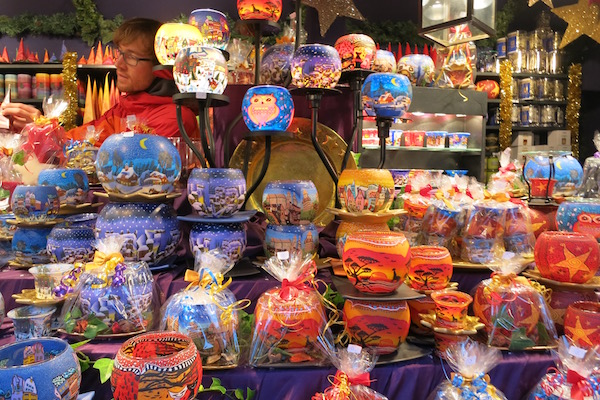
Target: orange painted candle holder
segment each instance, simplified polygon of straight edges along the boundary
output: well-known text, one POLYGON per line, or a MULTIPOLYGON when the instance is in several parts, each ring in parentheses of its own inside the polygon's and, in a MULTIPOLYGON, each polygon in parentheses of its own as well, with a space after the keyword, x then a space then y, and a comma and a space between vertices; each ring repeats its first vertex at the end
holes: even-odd
POLYGON ((431 293, 431 297, 435 303, 436 309, 436 326, 451 329, 461 329, 466 318, 469 304, 474 300, 469 294, 463 292, 442 290, 431 293))
POLYGON ((443 359, 446 359, 446 349, 455 344, 461 343, 465 341, 469 338, 469 335, 465 335, 463 334, 459 335, 455 335, 447 333, 434 332, 434 341, 437 353, 438 356, 443 359))
POLYGON ((361 346, 375 349, 380 354, 388 354, 396 351, 400 344, 404 342, 407 336, 410 324, 410 313, 406 301, 386 301, 388 302, 364 300, 346 299, 343 310, 343 319, 346 325, 346 330, 350 337, 350 342, 361 346))
POLYGON ((344 269, 348 278, 357 290, 365 293, 382 294, 394 292, 402 283, 406 277, 408 264, 411 256, 409 243, 403 234, 398 232, 359 232, 350 234, 347 238, 342 258, 344 269))
POLYGON ((411 326, 411 331, 416 334, 421 335, 431 335, 433 331, 428 327, 424 326, 421 322, 422 316, 421 318, 420 314, 428 314, 432 311, 435 311, 435 303, 428 294, 424 297, 416 299, 406 300, 410 310, 411 326))
POLYGON ((390 229, 386 221, 376 222, 362 222, 346 221, 342 220, 340 223, 336 232, 336 247, 339 257, 341 258, 343 254, 343 251, 347 237, 350 233, 359 232, 371 231, 376 232, 390 232, 390 229))
POLYGON ((445 247, 437 246, 416 246, 411 248, 411 260, 408 268, 407 285, 416 290, 440 290, 446 288, 451 278, 453 270, 452 258, 449 252, 445 247))
POLYGON ((241 20, 269 20, 275 22, 279 21, 282 11, 282 0, 237 0, 237 9, 241 20))
POLYGON ((535 245, 534 254, 536 265, 542 276, 549 279, 561 282, 584 283, 590 280, 596 273, 600 266, 600 250, 597 242, 592 235, 573 232, 547 231, 540 234, 535 245))
POLYGON ((572 339, 577 346, 585 348, 591 348, 600 344, 600 303, 596 302, 583 301, 576 302, 568 306, 565 316, 564 325, 565 335, 572 339))

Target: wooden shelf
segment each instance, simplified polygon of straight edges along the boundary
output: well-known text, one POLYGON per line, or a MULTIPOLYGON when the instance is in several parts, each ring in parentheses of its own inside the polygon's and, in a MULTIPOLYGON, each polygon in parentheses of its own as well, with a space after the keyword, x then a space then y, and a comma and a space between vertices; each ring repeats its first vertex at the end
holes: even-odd
MULTIPOLYGON (((535 105, 557 105, 555 106, 567 105, 567 101, 563 100, 514 100, 510 101, 514 104, 535 105)), ((501 99, 488 99, 488 104, 499 104, 501 103, 501 99)))
MULTIPOLYGON (((559 125, 547 126, 522 126, 518 125, 516 126, 512 126, 511 130, 515 132, 518 131, 524 131, 541 132, 555 130, 563 130, 567 127, 559 125)), ((495 130, 499 130, 500 125, 487 125, 485 129, 491 131, 495 130)))
MULTIPOLYGON (((386 150, 394 151, 407 152, 443 152, 448 153, 467 154, 471 154, 473 155, 482 153, 482 149, 476 148, 459 149, 447 148, 436 148, 420 147, 390 146, 386 146, 386 150)), ((379 150, 381 146, 373 145, 363 145, 363 148, 367 150, 379 150)))
MULTIPOLYGON (((547 78, 564 80, 568 80, 568 74, 553 74, 543 73, 523 72, 520 73, 513 73, 511 77, 520 79, 527 78, 547 78)), ((480 78, 489 79, 499 79, 499 74, 492 72, 476 72, 476 81, 481 80, 480 78)))

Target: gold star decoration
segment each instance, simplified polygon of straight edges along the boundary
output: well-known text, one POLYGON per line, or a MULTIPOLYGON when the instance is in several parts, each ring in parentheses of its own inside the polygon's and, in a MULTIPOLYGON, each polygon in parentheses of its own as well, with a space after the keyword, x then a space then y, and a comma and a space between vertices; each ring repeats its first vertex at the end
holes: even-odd
POLYGON ((318 14, 321 36, 324 36, 334 21, 339 16, 344 16, 360 20, 364 20, 365 18, 356 7, 353 2, 353 0, 301 0, 303 4, 314 8, 317 10, 318 14))
MULTIPOLYGON (((554 8, 552 1, 553 0, 541 0, 545 4, 549 6, 550 8, 554 8)), ((540 0, 535 0, 529 0, 529 4, 528 2, 529 7, 531 7, 539 1, 541 1, 540 0)))
POLYGON ((560 46, 561 49, 576 39, 585 34, 600 43, 600 8, 598 4, 594 2, 592 3, 588 0, 578 0, 577 4, 554 8, 553 7, 552 12, 569 24, 562 39, 560 46))

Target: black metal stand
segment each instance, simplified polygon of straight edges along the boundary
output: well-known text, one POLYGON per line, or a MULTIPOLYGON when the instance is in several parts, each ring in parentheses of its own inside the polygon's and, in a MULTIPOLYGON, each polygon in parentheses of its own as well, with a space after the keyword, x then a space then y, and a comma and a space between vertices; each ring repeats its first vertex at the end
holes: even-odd
POLYGON ((181 93, 173 96, 173 100, 176 105, 176 109, 178 125, 182 137, 189 147, 199 160, 203 168, 215 167, 214 154, 215 150, 214 139, 210 128, 209 117, 209 109, 213 107, 219 107, 229 105, 229 98, 224 95, 196 92, 198 93, 181 93), (199 122, 200 138, 204 154, 202 154, 192 141, 187 132, 184 126, 182 116, 181 106, 191 101, 196 101, 199 108, 198 112, 199 122))
MULTIPOLYGON (((550 192, 551 182, 555 174, 555 168, 553 159, 553 155, 548 155, 549 169, 549 173, 547 182, 546 187, 545 200, 544 198, 545 203, 550 203, 554 200, 550 196, 550 192)), ((531 192, 531 184, 528 180, 525 174, 525 166, 527 161, 527 157, 523 155, 523 162, 522 175, 523 179, 527 186, 528 190, 528 201, 532 201, 531 192)))
POLYGON ((378 136, 380 143, 380 160, 377 168, 382 169, 385 163, 386 155, 386 140, 389 136, 390 129, 392 124, 394 120, 390 118, 376 117, 376 123, 378 132, 378 136))

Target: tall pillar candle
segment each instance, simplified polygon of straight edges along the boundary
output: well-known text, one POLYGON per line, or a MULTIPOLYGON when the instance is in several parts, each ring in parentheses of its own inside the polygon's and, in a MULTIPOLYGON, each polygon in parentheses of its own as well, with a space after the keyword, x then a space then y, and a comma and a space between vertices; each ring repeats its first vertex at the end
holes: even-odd
POLYGON ((36 79, 36 99, 43 99, 48 97, 50 93, 50 75, 47 73, 37 73, 35 77, 36 79))
POLYGON ((31 84, 31 75, 27 74, 17 74, 17 97, 20 99, 27 99, 31 98, 32 91, 31 84))
POLYGON ((63 93, 62 82, 62 76, 59 74, 51 74, 50 77, 50 94, 54 97, 62 97, 63 93))
POLYGON ((11 91, 10 97, 11 101, 17 98, 17 75, 15 74, 6 74, 5 77, 5 91, 9 91, 9 86, 11 91))

